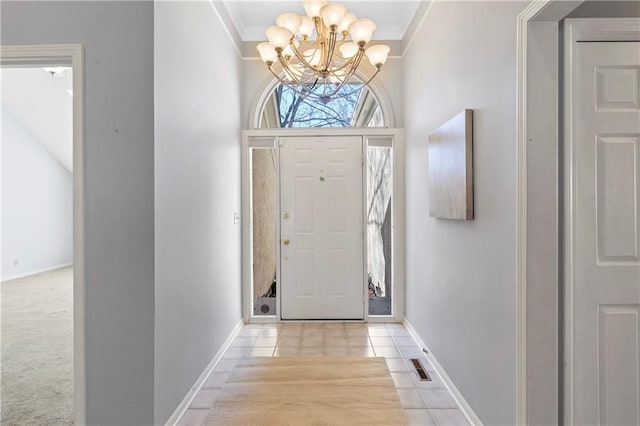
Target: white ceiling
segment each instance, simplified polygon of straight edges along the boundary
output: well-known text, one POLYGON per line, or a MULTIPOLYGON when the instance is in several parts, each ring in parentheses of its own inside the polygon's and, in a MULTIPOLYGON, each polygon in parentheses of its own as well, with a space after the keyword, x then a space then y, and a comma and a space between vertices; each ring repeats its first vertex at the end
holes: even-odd
POLYGON ((42 68, 0 68, 0 75, 2 108, 10 113, 68 170, 72 171, 73 132, 72 127, 72 96, 66 91, 72 89, 72 71, 68 70, 59 75, 53 76, 42 68))
MULTIPOLYGON (((222 0, 240 36, 243 41, 257 41, 266 40, 264 33, 267 27, 274 25, 278 15, 288 12, 293 12, 304 16, 302 1, 286 0, 275 1, 263 0, 222 0)), ((421 2, 420 0, 353 0, 341 2, 358 17, 371 19, 378 25, 374 35, 374 40, 402 40, 421 2)))

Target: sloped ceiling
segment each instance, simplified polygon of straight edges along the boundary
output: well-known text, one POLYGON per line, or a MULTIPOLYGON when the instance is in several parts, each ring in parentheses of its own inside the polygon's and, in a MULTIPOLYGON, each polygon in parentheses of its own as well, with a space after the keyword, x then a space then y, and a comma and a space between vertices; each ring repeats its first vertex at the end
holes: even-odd
MULTIPOLYGON (((253 0, 224 0, 223 3, 241 38, 245 42, 266 40, 264 33, 267 27, 274 25, 278 15, 287 12, 292 12, 304 15, 302 1, 294 0, 285 1, 253 0)), ((342 2, 348 9, 359 17, 372 19, 378 25, 374 35, 375 40, 402 40, 421 2, 420 0, 356 0, 342 2)))
POLYGON ((72 172, 73 164, 72 98, 68 92, 72 87, 72 71, 68 70, 59 75, 53 76, 42 68, 2 68, 0 72, 0 87, 2 108, 9 112, 68 170, 72 172))

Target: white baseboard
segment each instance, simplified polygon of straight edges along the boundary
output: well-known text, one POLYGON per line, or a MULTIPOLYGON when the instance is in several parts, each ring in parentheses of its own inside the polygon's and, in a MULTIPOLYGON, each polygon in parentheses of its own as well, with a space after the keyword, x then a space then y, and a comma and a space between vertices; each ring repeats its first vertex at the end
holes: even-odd
POLYGON ((449 391, 451 393, 467 419, 472 425, 481 426, 482 422, 464 398, 453 382, 447 374, 441 365, 437 360, 431 351, 418 334, 410 322, 405 317, 404 324, 406 329, 414 339, 422 348, 427 350, 426 356, 434 368, 449 391))
POLYGON ((244 325, 244 321, 241 319, 236 325, 221 347, 201 374, 173 413, 164 425, 167 426, 174 426, 184 414, 197 394, 200 390, 206 380, 222 358, 234 339, 238 334, 244 325))
POLYGON ((18 274, 4 278, 2 278, 2 282, 28 277, 34 275, 40 274, 57 270, 73 266, 73 263, 65 263, 35 270, 18 274))

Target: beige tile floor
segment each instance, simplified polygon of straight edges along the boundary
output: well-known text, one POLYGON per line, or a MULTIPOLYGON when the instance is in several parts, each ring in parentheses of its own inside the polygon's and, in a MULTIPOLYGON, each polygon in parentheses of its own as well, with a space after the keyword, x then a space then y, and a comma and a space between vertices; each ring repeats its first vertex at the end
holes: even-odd
POLYGON ((340 356, 384 357, 396 386, 399 398, 411 425, 428 425, 449 426, 468 425, 466 418, 417 344, 401 324, 375 324, 330 322, 324 323, 312 322, 274 324, 252 324, 244 326, 178 423, 180 425, 201 425, 207 416, 210 407, 238 361, 242 357, 301 356, 317 356, 321 357, 340 356), (409 358, 420 358, 432 381, 422 383, 410 364, 409 358))

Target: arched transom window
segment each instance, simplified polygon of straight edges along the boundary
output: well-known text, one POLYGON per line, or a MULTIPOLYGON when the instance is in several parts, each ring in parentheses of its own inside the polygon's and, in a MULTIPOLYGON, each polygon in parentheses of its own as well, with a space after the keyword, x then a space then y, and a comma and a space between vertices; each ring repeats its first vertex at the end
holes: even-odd
MULTIPOLYGON (((385 127, 384 114, 376 97, 370 89, 357 80, 344 86, 335 97, 327 102, 322 101, 318 97, 302 96, 284 84, 277 84, 271 95, 267 97, 262 109, 260 128, 307 128, 348 127, 385 127)), ((320 84, 316 90, 323 90, 320 84)))

